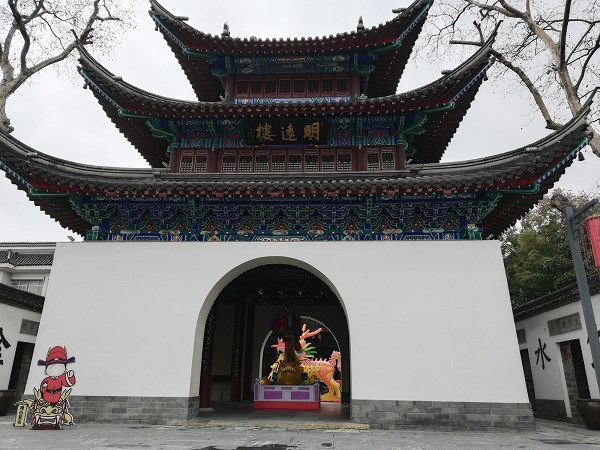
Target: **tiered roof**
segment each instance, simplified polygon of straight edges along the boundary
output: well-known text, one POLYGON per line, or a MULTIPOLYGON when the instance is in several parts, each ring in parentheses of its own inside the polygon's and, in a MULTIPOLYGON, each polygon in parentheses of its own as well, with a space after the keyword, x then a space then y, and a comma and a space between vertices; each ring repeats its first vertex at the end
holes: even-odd
POLYGON ((264 56, 309 55, 320 55, 330 53, 374 52, 378 54, 377 67, 374 73, 370 75, 367 97, 380 97, 394 94, 433 0, 417 0, 393 19, 381 25, 360 31, 313 38, 262 39, 232 38, 228 36, 211 36, 191 27, 180 17, 175 16, 164 8, 156 0, 151 0, 150 14, 182 67, 200 101, 217 102, 224 92, 223 85, 212 73, 213 67, 209 59, 218 55, 232 57, 241 55, 252 57, 264 56))
POLYGON ((495 37, 495 33, 474 55, 454 70, 426 86, 403 93, 374 98, 359 98, 348 101, 314 103, 306 101, 281 105, 261 104, 234 104, 225 101, 207 102, 193 102, 173 99, 149 93, 126 82, 103 67, 81 47, 80 72, 107 114, 119 129, 153 167, 159 167, 168 162, 167 141, 161 137, 155 137, 145 122, 150 118, 183 119, 215 118, 221 121, 227 118, 248 117, 275 115, 286 117, 298 117, 313 114, 321 116, 346 116, 387 114, 407 115, 425 112, 428 116, 426 127, 428 132, 415 136, 412 146, 418 149, 412 163, 438 162, 442 156, 484 79, 485 72, 491 64, 491 46, 495 37))
POLYGON ((75 194, 90 194, 110 197, 129 196, 139 201, 145 199, 186 196, 201 197, 226 203, 230 198, 271 197, 299 197, 303 195, 346 196, 383 195, 400 200, 402 195, 440 193, 450 198, 464 194, 494 192, 502 194, 496 206, 481 222, 484 236, 497 235, 513 224, 543 197, 564 172, 577 154, 587 143, 587 117, 592 102, 588 102, 577 116, 560 130, 533 144, 510 152, 471 161, 412 165, 405 170, 376 173, 361 172, 300 174, 288 176, 284 179, 274 174, 187 174, 171 173, 164 169, 127 169, 90 166, 66 161, 38 152, 6 134, 0 133, 0 163, 13 183, 27 192, 30 199, 63 226, 83 235, 90 229, 90 224, 74 212, 70 203, 75 194))
POLYGON ((395 239, 412 238, 459 239, 497 236, 528 211, 551 188, 587 142, 586 123, 590 102, 564 128, 533 144, 507 153, 469 161, 439 164, 441 157, 475 95, 492 61, 491 47, 495 34, 469 60, 439 79, 419 89, 396 95, 397 83, 432 0, 418 0, 391 21, 366 31, 306 40, 240 40, 225 36, 215 37, 198 32, 151 0, 151 14, 191 81, 201 101, 191 102, 162 97, 136 88, 109 72, 81 48, 80 72, 111 120, 152 166, 151 170, 89 166, 59 159, 32 149, 7 134, 0 133, 0 168, 39 207, 63 226, 92 239, 153 238, 248 240, 288 235, 308 239, 395 239), (162 167, 169 162, 168 147, 188 123, 203 123, 218 137, 220 127, 252 117, 293 117, 315 116, 350 121, 372 118, 398 119, 395 124, 426 117, 423 134, 411 133, 412 162, 401 170, 283 173, 176 173, 162 167), (236 103, 229 99, 218 99, 223 86, 213 70, 219 58, 319 55, 341 51, 370 53, 376 67, 368 76, 368 95, 344 100, 300 99, 283 103, 236 103))

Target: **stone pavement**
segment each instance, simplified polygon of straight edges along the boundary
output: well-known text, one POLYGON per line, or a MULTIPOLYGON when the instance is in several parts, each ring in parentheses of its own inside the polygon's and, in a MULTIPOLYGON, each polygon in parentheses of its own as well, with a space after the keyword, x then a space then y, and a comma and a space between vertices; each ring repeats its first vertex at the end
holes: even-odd
POLYGON ((239 422, 219 419, 191 422, 185 425, 158 425, 87 423, 57 431, 33 431, 28 428, 16 428, 12 426, 13 416, 0 417, 0 449, 16 449, 39 450, 57 449, 66 450, 103 449, 218 450, 293 450, 316 449, 530 449, 600 449, 600 432, 588 430, 581 426, 536 419, 536 432, 500 432, 496 433, 383 430, 368 430, 347 422, 312 422, 298 421, 264 422, 248 420, 239 422))

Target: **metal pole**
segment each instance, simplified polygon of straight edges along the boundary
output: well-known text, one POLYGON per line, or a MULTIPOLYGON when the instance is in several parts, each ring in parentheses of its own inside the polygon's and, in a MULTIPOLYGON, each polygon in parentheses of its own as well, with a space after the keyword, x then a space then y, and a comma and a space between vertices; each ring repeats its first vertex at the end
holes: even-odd
POLYGON ((584 207, 574 213, 572 207, 568 206, 563 209, 566 224, 569 243, 575 270, 578 286, 584 319, 590 346, 598 388, 600 391, 600 344, 595 317, 592 305, 586 273, 578 237, 574 229, 574 220, 583 213, 592 207, 599 200, 594 200, 585 205, 584 207))

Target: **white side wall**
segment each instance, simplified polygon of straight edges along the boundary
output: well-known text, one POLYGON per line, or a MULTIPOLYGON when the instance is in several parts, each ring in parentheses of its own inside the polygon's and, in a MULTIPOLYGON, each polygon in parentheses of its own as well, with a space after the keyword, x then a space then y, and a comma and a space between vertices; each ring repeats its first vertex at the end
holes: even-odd
MULTIPOLYGON (((417 242, 385 242, 273 243, 119 243, 91 242, 58 244, 34 357, 42 360, 49 346, 66 344, 70 356, 77 357, 75 395, 198 396, 200 358, 205 319, 216 296, 227 283, 246 270, 265 264, 291 264, 308 270, 323 279, 338 296, 346 312, 349 327, 352 397, 358 399, 383 399, 527 403, 527 398, 499 245, 496 241, 417 242)), ((26 393, 41 382, 42 368, 31 370, 26 393)))
POLYGON ((11 373, 15 356, 18 341, 30 343, 36 342, 36 336, 20 333, 21 324, 23 319, 39 322, 42 314, 25 310, 4 304, 0 304, 0 324, 4 337, 11 346, 7 349, 0 342, 0 360, 4 362, 0 366, 0 390, 4 390, 8 388, 11 373))
MULTIPOLYGON (((600 398, 600 394, 594 370, 592 366, 592 359, 590 347, 588 343, 583 313, 580 302, 576 302, 548 311, 527 319, 515 323, 516 330, 524 329, 526 334, 526 342, 520 344, 520 349, 528 349, 532 373, 536 399, 565 400, 567 396, 561 359, 559 343, 579 339, 584 360, 591 398, 600 398), (575 313, 579 313, 582 329, 550 336, 548 329, 548 321, 561 318, 575 313), (535 352, 539 347, 540 342, 546 345, 545 352, 551 361, 544 361, 544 368, 542 368, 541 355, 538 357, 535 352)), ((600 318, 600 295, 592 296, 592 302, 597 324, 600 318)))

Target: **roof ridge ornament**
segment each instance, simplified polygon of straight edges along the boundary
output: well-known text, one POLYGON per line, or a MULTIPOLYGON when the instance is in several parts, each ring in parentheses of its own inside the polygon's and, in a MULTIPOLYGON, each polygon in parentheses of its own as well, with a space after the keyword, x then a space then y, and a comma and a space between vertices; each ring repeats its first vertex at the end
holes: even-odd
POLYGON ((227 22, 225 22, 223 26, 223 30, 221 34, 221 36, 223 39, 230 38, 230 33, 229 26, 227 22))
POLYGON ((365 27, 364 25, 362 16, 359 16, 359 18, 357 28, 357 32, 363 32, 365 31, 365 27))

